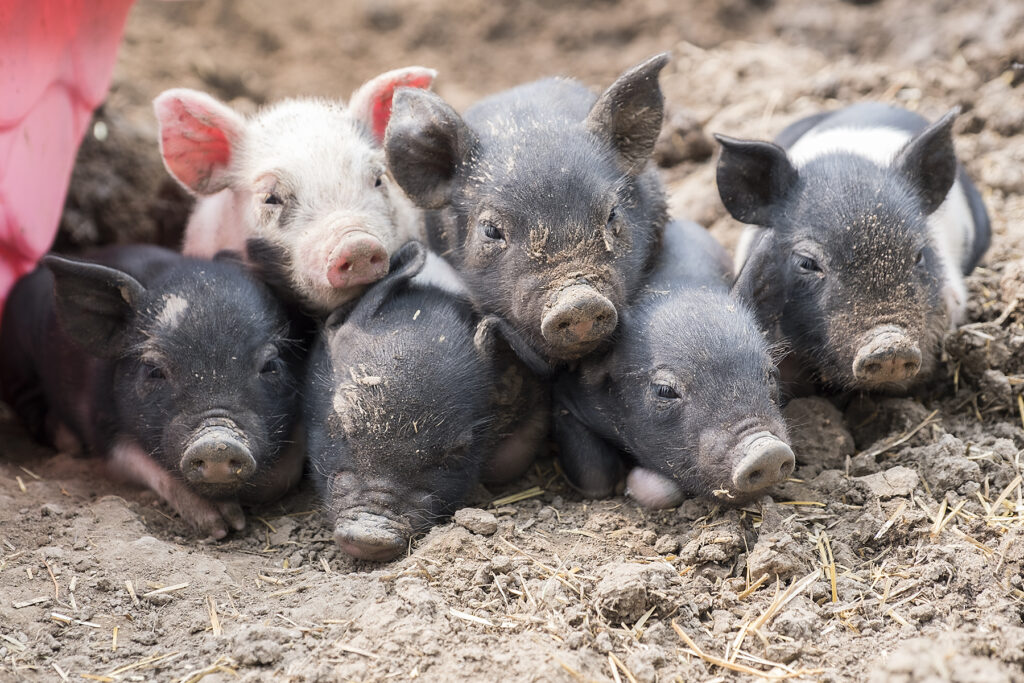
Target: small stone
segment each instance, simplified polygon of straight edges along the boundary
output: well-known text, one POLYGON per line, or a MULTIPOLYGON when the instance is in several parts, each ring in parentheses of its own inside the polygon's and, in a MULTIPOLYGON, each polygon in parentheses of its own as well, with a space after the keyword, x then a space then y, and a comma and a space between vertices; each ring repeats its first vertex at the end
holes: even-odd
POLYGON ((655 550, 658 554, 665 555, 674 553, 679 549, 680 545, 678 539, 669 535, 663 535, 657 539, 654 545, 655 550))
POLYGON ((45 517, 46 516, 60 517, 65 515, 65 509, 56 503, 45 503, 40 508, 40 514, 45 517))
POLYGON ((896 466, 885 471, 855 478, 867 485, 872 494, 881 499, 909 496, 919 484, 919 476, 917 471, 903 466, 896 466))
POLYGON ((497 518, 491 513, 478 508, 464 508, 457 511, 454 516, 455 523, 465 528, 471 532, 482 535, 490 535, 496 532, 498 527, 497 518))

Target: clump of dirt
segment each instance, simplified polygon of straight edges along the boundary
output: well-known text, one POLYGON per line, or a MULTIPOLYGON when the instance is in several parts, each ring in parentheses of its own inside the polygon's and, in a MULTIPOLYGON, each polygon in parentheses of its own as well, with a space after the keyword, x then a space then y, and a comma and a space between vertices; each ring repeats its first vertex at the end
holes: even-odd
POLYGON ((989 203, 995 240, 985 266, 971 276, 969 322, 945 340, 944 376, 918 396, 793 400, 786 410, 798 463, 792 478, 758 502, 736 509, 692 499, 672 510, 648 511, 623 498, 581 501, 546 458, 511 488, 477 491, 470 509, 416 541, 407 557, 384 566, 357 562, 338 551, 308 483, 279 503, 249 510, 249 528, 218 543, 200 543, 155 495, 109 482, 94 461, 54 453, 31 443, 9 414, 0 420, 0 672, 15 680, 81 679, 210 681, 303 680, 749 680, 758 672, 808 681, 1024 681, 1024 491, 1021 486, 1024 301, 1020 296, 1024 257, 1024 87, 1014 63, 1024 61, 1024 5, 993 0, 971 3, 886 0, 870 5, 802 0, 689 2, 454 2, 447 0, 333 3, 210 0, 203 3, 139 3, 131 16, 111 98, 103 110, 115 151, 84 150, 66 215, 65 246, 117 239, 171 240, 188 200, 168 198, 163 208, 158 173, 130 168, 137 154, 157 163, 150 100, 166 86, 200 87, 243 108, 291 94, 349 94, 361 81, 387 69, 415 62, 440 68, 439 91, 459 108, 494 90, 539 76, 567 72, 599 87, 642 58, 670 47, 675 59, 662 77, 670 115, 659 153, 676 214, 702 220, 725 244, 734 244, 740 228, 721 208, 705 143, 713 132, 767 139, 800 115, 868 97, 898 103, 934 117, 959 104, 956 147, 989 203))

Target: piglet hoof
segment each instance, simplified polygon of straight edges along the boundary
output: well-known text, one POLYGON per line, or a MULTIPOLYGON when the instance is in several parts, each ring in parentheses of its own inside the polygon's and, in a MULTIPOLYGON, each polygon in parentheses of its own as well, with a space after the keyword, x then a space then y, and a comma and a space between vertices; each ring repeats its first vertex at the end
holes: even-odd
POLYGON ((192 505, 185 509, 179 509, 182 518, 197 530, 204 537, 215 540, 220 540, 226 537, 231 529, 242 531, 245 527, 245 517, 240 505, 234 501, 210 501, 205 499, 197 498, 192 505))

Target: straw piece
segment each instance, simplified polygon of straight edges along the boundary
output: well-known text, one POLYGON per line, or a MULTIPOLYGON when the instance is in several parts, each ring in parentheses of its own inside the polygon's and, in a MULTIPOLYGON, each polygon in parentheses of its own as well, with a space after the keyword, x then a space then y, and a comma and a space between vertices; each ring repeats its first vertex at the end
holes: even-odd
POLYGON ((544 491, 540 486, 535 486, 520 492, 496 499, 491 502, 490 507, 495 508, 529 499, 538 496, 543 495, 544 491))
POLYGON ((218 615, 215 602, 211 595, 207 595, 206 598, 210 622, 213 634, 218 637, 222 635, 223 632, 218 615))
POLYGON ((451 615, 464 620, 469 621, 483 625, 493 627, 494 625, 491 621, 477 616, 460 611, 454 608, 448 608, 451 615))
MULTIPOLYGON (((618 667, 631 683, 638 683, 637 680, 633 674, 617 656, 610 652, 609 653, 609 660, 612 665, 613 673, 615 673, 615 668, 618 667)), ((617 681, 621 679, 616 675, 615 677, 617 681)))
POLYGON ((184 583, 178 584, 161 588, 144 593, 141 597, 146 598, 173 592, 184 589, 190 585, 189 581, 184 583))
POLYGON ((129 580, 125 580, 125 586, 133 603, 136 607, 140 607, 141 605, 137 595, 136 594, 133 583, 129 580))

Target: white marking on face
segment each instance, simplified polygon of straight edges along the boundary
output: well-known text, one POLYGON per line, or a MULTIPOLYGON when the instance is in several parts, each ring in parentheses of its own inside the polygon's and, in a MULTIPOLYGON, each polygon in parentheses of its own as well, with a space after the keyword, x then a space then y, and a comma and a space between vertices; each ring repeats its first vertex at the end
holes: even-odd
POLYGON ((189 306, 189 302, 182 297, 176 294, 164 295, 164 306, 157 317, 157 321, 160 326, 175 329, 180 323, 189 306))

